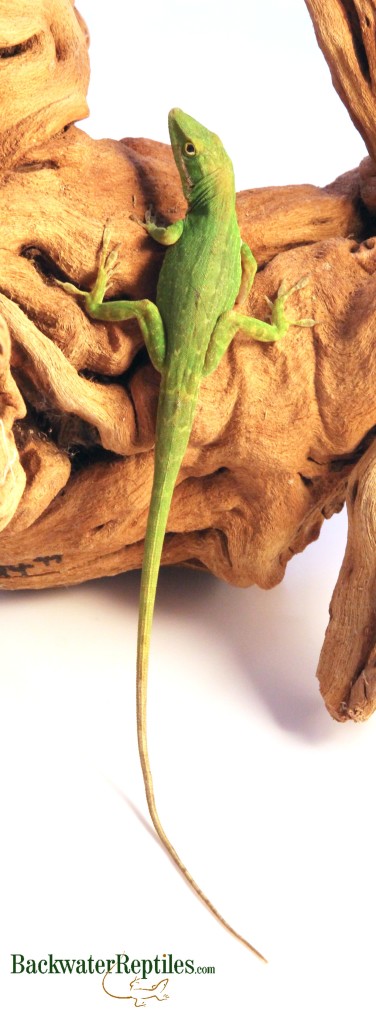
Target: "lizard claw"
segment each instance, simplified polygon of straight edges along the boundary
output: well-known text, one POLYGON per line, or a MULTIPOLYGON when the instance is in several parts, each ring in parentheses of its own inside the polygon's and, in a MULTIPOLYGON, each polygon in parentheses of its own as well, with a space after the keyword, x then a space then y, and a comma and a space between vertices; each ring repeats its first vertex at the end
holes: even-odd
POLYGON ((300 290, 308 284, 311 275, 306 275, 297 282, 292 286, 288 289, 287 287, 285 279, 282 280, 278 290, 278 298, 286 298, 296 291, 300 290))
POLYGON ((111 239, 111 235, 110 220, 107 220, 101 237, 101 249, 102 253, 108 253, 110 248, 111 239))
POLYGON ((301 327, 313 327, 318 322, 311 318, 307 318, 296 320, 290 320, 285 311, 285 302, 289 296, 305 287, 308 283, 310 279, 310 275, 305 275, 294 284, 288 288, 285 280, 281 281, 275 302, 272 307, 272 323, 281 327, 282 323, 285 332, 289 325, 301 327))
POLYGON ((134 213, 130 213, 129 218, 130 220, 136 223, 140 226, 144 228, 146 227, 146 225, 144 221, 134 213))
POLYGON ((289 322, 292 326, 305 327, 313 327, 317 325, 318 323, 319 322, 311 318, 306 318, 296 321, 289 321, 289 322))
POLYGON ((106 280, 106 288, 118 265, 118 258, 120 250, 120 243, 111 248, 111 237, 110 222, 107 221, 104 228, 102 238, 100 259, 97 280, 100 275, 106 280))
POLYGON ((120 245, 118 244, 111 249, 105 256, 105 259, 103 264, 103 268, 108 278, 109 279, 118 265, 119 259, 120 245))
POLYGON ((146 209, 145 214, 145 221, 147 225, 156 223, 155 215, 153 211, 153 207, 151 205, 146 209))
POLYGON ((145 210, 144 220, 143 220, 133 213, 129 215, 130 219, 146 230, 148 230, 150 226, 156 225, 156 220, 153 212, 153 208, 150 206, 145 210))
POLYGON ((53 281, 68 294, 84 296, 87 295, 87 292, 80 289, 71 282, 64 282, 59 279, 52 277, 53 281))

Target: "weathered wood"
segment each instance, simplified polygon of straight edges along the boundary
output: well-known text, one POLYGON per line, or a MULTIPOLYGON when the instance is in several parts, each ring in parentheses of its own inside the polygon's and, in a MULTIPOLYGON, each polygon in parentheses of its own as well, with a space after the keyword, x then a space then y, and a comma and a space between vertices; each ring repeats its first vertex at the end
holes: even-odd
MULTIPOLYGON (((60 586, 140 566, 152 475, 154 428, 159 381, 146 356, 136 323, 109 325, 91 322, 77 303, 55 284, 56 275, 86 287, 94 279, 104 224, 109 220, 114 244, 121 244, 119 264, 108 296, 153 297, 163 253, 130 218, 151 203, 168 221, 185 213, 180 184, 169 147, 144 140, 96 141, 66 122, 85 114, 87 73, 86 37, 68 0, 23 4, 14 0, 11 7, 0 4, 0 36, 8 48, 36 35, 42 44, 25 47, 22 76, 9 51, 0 184, 0 314, 0 585, 6 589, 60 586), (46 84, 46 66, 54 52, 58 78, 46 84), (27 85, 36 74, 39 106, 27 85)), ((242 238, 250 244, 261 266, 247 309, 265 320, 268 310, 264 295, 274 296, 282 279, 292 283, 309 273, 309 285, 291 298, 293 318, 314 317, 314 330, 292 327, 285 341, 270 347, 251 343, 238 334, 216 372, 203 383, 194 427, 172 504, 163 561, 206 569, 235 585, 272 587, 282 579, 288 559, 318 536, 323 520, 343 507, 348 483, 359 473, 359 495, 350 518, 349 549, 333 602, 333 615, 320 664, 322 692, 333 717, 367 717, 374 704, 369 667, 376 638, 373 614, 375 540, 370 525, 374 475, 367 468, 376 420, 375 365, 376 248, 372 229, 376 203, 374 164, 369 159, 324 189, 308 185, 250 190, 237 196, 242 238), (360 584, 364 588, 363 617, 354 608, 360 584), (367 572, 362 558, 364 530, 368 539, 367 572), (348 558, 358 567, 349 586, 348 558)))
POLYGON ((306 0, 305 1, 313 22, 317 39, 330 69, 333 85, 347 109, 354 124, 364 139, 369 154, 376 160, 376 7, 375 0, 306 0))
POLYGON ((348 481, 347 502, 349 525, 347 548, 337 584, 332 598, 329 624, 318 668, 318 676, 321 681, 321 689, 329 711, 340 721, 350 718, 356 721, 369 717, 376 707, 376 645, 375 641, 376 625, 376 443, 375 440, 354 468, 348 481))

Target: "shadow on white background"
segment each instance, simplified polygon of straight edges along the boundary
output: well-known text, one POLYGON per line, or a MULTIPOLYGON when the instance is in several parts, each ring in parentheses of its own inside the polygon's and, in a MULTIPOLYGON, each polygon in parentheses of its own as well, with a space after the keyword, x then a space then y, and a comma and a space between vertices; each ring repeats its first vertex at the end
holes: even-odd
MULTIPOLYGON (((266 1024, 289 1012, 289 1021, 315 1020, 324 995, 341 1019, 359 1000, 359 979, 372 953, 376 904, 371 885, 363 896, 364 868, 374 846, 373 793, 375 723, 342 726, 330 719, 318 692, 315 669, 327 619, 327 608, 344 549, 346 518, 337 516, 324 526, 322 538, 289 564, 284 582, 272 592, 234 589, 201 573, 178 569, 161 571, 151 657, 149 716, 150 750, 158 804, 163 823, 194 876, 223 914, 271 959, 265 969, 221 929, 190 892, 150 831, 139 766, 136 739, 134 677, 139 573, 93 582, 70 590, 0 594, 2 624, 1 763, 3 821, 1 965, 7 1022, 19 1022, 35 1005, 42 1023, 80 1011, 95 1021, 115 1019, 114 1003, 105 1003, 98 977, 14 977, 9 972, 12 951, 37 959, 52 951, 55 956, 108 958, 125 949, 135 957, 153 957, 167 949, 177 957, 216 966, 215 977, 172 977, 170 999, 162 1011, 168 1019, 187 1022, 193 1012, 231 1014, 242 1020, 242 995, 223 986, 231 965, 246 981, 251 1018, 266 1024), (339 995, 335 981, 351 948, 352 974, 339 995), (307 1007, 305 990, 315 984, 315 991, 307 1007)), ((365 981, 361 998, 370 1007, 370 996, 365 981)))

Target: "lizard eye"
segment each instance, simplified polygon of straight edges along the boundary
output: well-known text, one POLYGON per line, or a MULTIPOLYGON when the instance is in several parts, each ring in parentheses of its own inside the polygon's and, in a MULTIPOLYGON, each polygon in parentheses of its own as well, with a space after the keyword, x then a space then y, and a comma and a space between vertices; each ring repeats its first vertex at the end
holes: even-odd
POLYGON ((192 142, 186 142, 184 146, 184 151, 188 156, 192 156, 196 155, 196 149, 192 142))

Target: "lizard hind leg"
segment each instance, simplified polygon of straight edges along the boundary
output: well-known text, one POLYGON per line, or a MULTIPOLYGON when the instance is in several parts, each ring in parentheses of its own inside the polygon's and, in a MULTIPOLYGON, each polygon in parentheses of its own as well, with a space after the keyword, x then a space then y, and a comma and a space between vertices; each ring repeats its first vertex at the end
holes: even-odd
POLYGON ((288 289, 284 281, 280 285, 277 297, 272 303, 269 299, 267 301, 271 309, 271 324, 241 313, 236 307, 223 313, 218 319, 208 345, 204 366, 204 376, 208 375, 216 369, 223 355, 237 332, 241 331, 247 338, 264 343, 273 343, 284 338, 290 326, 312 327, 317 322, 312 319, 296 320, 290 320, 286 313, 285 303, 290 295, 304 287, 308 282, 307 275, 288 289))

